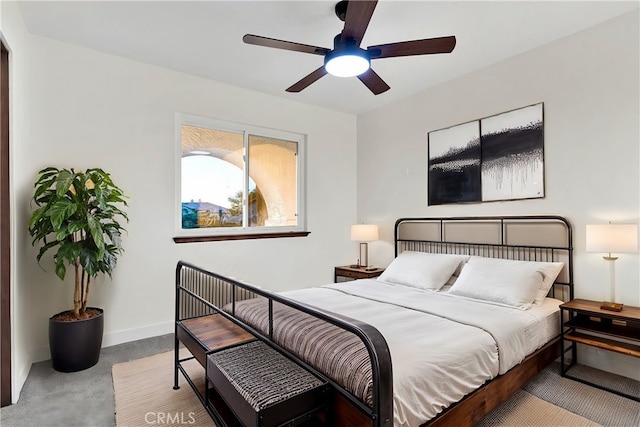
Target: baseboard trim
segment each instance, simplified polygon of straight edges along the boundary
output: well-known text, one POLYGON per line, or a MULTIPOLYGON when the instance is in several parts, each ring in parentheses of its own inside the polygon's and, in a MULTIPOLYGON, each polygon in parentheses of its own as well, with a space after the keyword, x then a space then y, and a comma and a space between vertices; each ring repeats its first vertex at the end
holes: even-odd
POLYGON ((175 325, 173 321, 165 322, 142 327, 109 333, 104 335, 102 345, 103 348, 138 340, 163 335, 174 332, 175 325))
POLYGON ((24 363, 19 366, 15 363, 12 370, 13 375, 12 382, 12 404, 16 404, 19 400, 21 391, 26 381, 31 368, 32 363, 24 363))
MULTIPOLYGON (((103 348, 138 340, 173 333, 175 325, 173 321, 170 321, 142 327, 106 333, 103 335, 102 348, 103 348)), ((48 344, 47 346, 35 348, 33 354, 34 356, 33 363, 44 361, 50 359, 50 354, 48 344)))

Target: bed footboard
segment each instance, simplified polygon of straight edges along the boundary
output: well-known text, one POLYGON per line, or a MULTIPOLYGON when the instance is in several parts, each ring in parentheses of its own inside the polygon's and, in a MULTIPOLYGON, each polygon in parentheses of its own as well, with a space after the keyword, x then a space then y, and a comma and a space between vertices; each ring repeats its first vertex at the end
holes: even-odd
POLYGON ((176 266, 175 345, 175 388, 178 384, 178 372, 183 374, 213 418, 224 423, 224 417, 209 404, 197 385, 193 383, 182 366, 185 361, 196 358, 201 364, 207 354, 221 348, 254 339, 261 340, 294 361, 325 380, 332 386, 332 404, 328 415, 328 424, 382 427, 393 425, 393 393, 391 359, 386 341, 377 329, 363 322, 317 309, 265 290, 206 270, 181 261, 176 266), (294 314, 335 329, 363 346, 365 356, 370 362, 370 399, 364 399, 345 387, 338 378, 332 377, 322 367, 314 366, 313 345, 302 355, 298 347, 277 338, 281 314, 285 312, 289 315, 294 314), (237 309, 239 305, 249 306, 241 301, 250 300, 259 302, 264 309, 260 327, 240 316, 237 309), (192 357, 180 359, 179 350, 181 342, 191 351, 192 357), (207 327, 197 330, 197 326, 210 320, 215 318, 216 328, 207 327), (220 327, 222 318, 229 327, 220 327))

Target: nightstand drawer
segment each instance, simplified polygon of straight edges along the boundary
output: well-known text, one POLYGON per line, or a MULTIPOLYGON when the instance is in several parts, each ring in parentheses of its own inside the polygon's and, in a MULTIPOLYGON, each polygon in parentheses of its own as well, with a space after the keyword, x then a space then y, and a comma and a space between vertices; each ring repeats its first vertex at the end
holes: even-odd
POLYGON ((362 278, 362 274, 360 272, 356 272, 347 270, 340 272, 340 276, 357 279, 362 278))
POLYGON ((363 279, 374 278, 378 276, 384 272, 384 268, 369 268, 369 269, 347 266, 340 266, 334 268, 334 282, 338 283, 338 278, 344 278, 357 280, 358 279, 363 279))

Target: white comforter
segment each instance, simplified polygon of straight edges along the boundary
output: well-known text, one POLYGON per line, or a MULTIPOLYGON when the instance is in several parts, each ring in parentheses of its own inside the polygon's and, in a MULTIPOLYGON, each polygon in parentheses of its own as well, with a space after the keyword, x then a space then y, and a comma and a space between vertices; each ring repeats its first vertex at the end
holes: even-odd
POLYGON ((523 310, 454 296, 446 293, 421 291, 410 287, 394 285, 376 280, 360 280, 329 286, 285 292, 284 295, 299 301, 360 320, 377 328, 384 336, 389 347, 393 364, 394 426, 417 426, 433 418, 447 407, 492 378, 507 371, 545 343, 548 338, 538 323, 541 317, 535 310, 523 310))

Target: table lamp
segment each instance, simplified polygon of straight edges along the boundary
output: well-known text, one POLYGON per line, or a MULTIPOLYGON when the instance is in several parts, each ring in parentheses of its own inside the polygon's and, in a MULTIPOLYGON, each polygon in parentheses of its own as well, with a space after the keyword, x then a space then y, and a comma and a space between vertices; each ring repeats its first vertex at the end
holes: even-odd
POLYGON ((609 301, 602 302, 601 309, 616 311, 622 311, 623 304, 615 302, 615 262, 618 258, 611 253, 633 253, 637 252, 638 246, 638 230, 636 224, 609 224, 600 225, 586 225, 586 252, 595 252, 608 253, 603 258, 609 263, 610 283, 610 293, 609 301))
POLYGON ((359 224, 351 226, 351 241, 360 241, 360 254, 356 268, 364 268, 368 267, 368 246, 367 242, 374 241, 379 239, 378 226, 373 224, 359 224))

